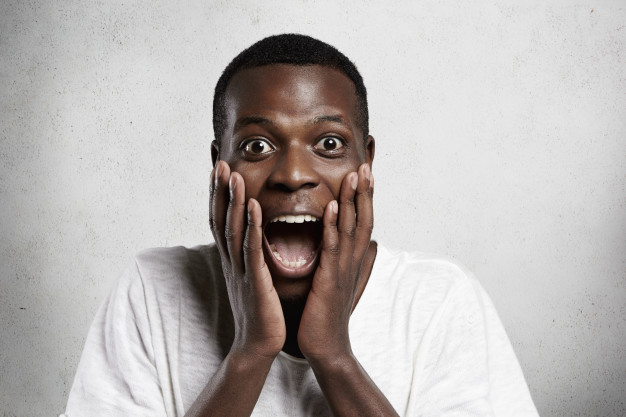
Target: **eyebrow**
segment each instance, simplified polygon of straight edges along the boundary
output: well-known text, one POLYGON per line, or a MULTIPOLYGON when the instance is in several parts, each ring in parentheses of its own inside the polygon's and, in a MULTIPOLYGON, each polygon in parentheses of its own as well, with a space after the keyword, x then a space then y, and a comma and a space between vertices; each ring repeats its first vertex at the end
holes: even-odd
MULTIPOLYGON (((246 116, 237 120, 232 131, 236 132, 241 129, 247 126, 252 125, 274 126, 274 122, 267 118, 260 116, 246 116)), ((341 115, 324 115, 320 116, 317 116, 310 120, 307 124, 317 124, 327 122, 333 122, 341 124, 348 127, 348 124, 345 120, 341 115)))
POLYGON ((344 119, 341 115, 325 115, 321 116, 317 116, 309 123, 314 124, 326 122, 334 122, 339 123, 343 125, 348 126, 348 125, 344 119))
POLYGON ((235 123, 233 131, 236 132, 241 129, 247 126, 255 124, 262 125, 271 126, 275 124, 269 119, 259 116, 247 116, 239 119, 235 123))

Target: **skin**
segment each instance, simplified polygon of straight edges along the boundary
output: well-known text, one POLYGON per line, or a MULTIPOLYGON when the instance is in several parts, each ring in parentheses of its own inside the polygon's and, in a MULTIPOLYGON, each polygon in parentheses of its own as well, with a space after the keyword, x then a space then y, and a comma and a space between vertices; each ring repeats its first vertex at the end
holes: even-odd
POLYGON ((335 416, 393 416, 397 414, 352 353, 348 329, 350 315, 366 285, 376 254, 376 244, 370 241, 373 224, 372 198, 374 183, 371 167, 374 155, 374 138, 365 138, 356 124, 356 97, 353 83, 339 71, 319 66, 270 65, 241 71, 232 78, 226 91, 227 127, 220 144, 214 143, 211 197, 211 229, 220 252, 235 324, 235 337, 230 351, 186 416, 250 416, 274 359, 281 350, 307 359, 335 416), (322 248, 313 260, 299 269, 284 268, 273 256, 264 240, 263 229, 270 220, 285 214, 310 214, 323 220, 322 248), (289 300, 293 308, 283 310, 280 300, 289 300))

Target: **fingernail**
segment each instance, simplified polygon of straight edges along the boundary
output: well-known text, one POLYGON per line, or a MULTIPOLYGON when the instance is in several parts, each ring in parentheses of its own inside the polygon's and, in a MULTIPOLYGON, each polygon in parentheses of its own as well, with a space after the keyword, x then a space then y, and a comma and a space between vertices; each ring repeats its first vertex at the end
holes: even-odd
POLYGON ((337 214, 338 212, 338 204, 336 200, 334 200, 330 203, 331 205, 331 209, 334 214, 337 214))
POLYGON ((232 200, 236 186, 236 182, 234 176, 231 175, 231 176, 229 180, 229 187, 230 199, 232 200))
POLYGON ((350 183, 350 184, 353 190, 356 190, 357 186, 358 179, 358 175, 354 174, 351 176, 350 183))
POLYGON ((370 174, 370 178, 369 187, 370 191, 373 190, 374 186, 374 178, 373 174, 370 174))
POLYGON ((370 164, 365 164, 365 166, 363 170, 363 173, 366 179, 367 178, 369 180, 371 175, 371 171, 369 165, 370 164))

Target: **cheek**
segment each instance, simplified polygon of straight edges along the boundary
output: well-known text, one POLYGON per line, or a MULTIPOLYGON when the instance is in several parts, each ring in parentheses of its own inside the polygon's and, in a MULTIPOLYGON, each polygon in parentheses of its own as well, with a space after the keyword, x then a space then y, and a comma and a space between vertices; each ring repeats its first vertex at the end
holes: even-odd
POLYGON ((337 168, 328 170, 326 176, 326 182, 332 194, 334 199, 338 199, 340 193, 341 185, 345 176, 351 172, 355 172, 358 168, 348 167, 337 168))
POLYGON ((241 174, 244 179, 246 188, 245 189, 245 196, 247 201, 251 198, 255 198, 258 202, 261 191, 263 187, 263 181, 259 180, 259 176, 247 175, 241 174))
POLYGON ((259 199, 259 195, 263 187, 263 183, 265 178, 265 174, 262 170, 256 169, 250 164, 243 164, 236 162, 230 162, 231 171, 239 173, 243 178, 245 186, 245 198, 247 202, 251 198, 259 199))

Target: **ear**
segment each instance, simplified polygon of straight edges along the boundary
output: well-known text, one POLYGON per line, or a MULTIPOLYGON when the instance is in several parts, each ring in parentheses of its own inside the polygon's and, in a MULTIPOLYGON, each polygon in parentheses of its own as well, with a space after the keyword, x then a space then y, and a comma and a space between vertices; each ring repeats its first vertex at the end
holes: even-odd
POLYGON ((218 162, 220 158, 219 151, 220 151, 218 142, 214 139, 211 144, 211 154, 213 167, 215 167, 216 163, 218 162))
POLYGON ((366 161, 370 166, 370 170, 372 167, 373 161, 375 153, 375 142, 374 138, 370 135, 368 135, 365 146, 366 156, 366 161))

